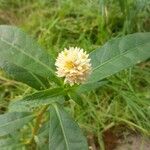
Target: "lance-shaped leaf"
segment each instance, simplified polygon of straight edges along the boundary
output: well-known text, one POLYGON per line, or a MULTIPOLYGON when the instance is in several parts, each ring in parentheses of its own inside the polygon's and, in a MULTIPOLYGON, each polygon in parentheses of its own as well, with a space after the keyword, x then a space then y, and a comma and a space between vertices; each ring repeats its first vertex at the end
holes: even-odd
POLYGON ((70 87, 70 90, 68 92, 69 97, 73 100, 78 104, 81 106, 83 106, 82 94, 86 94, 84 93, 89 92, 98 88, 102 86, 108 82, 104 81, 99 81, 101 82, 96 82, 81 84, 81 85, 77 87, 73 87, 72 90, 70 87))
POLYGON ((31 113, 20 112, 22 113, 15 112, 11 112, 13 113, 8 113, 1 115, 0 116, 0 136, 3 136, 13 132, 16 130, 17 130, 23 127, 23 125, 24 125, 29 122, 29 121, 33 119, 33 115, 29 114, 31 113))
POLYGON ((36 74, 34 74, 27 70, 21 67, 15 65, 11 63, 5 62, 5 65, 0 65, 1 68, 10 76, 11 76, 11 78, 17 81, 22 82, 38 90, 40 90, 45 89, 49 87, 49 84, 48 79, 47 79, 36 74))
POLYGON ((87 142, 85 138, 82 133, 82 132, 79 127, 75 122, 59 104, 58 105, 54 104, 50 107, 50 122, 49 139, 49 149, 66 150, 88 150, 88 147, 87 142))
POLYGON ((63 102, 63 98, 64 99, 62 95, 66 92, 61 88, 53 88, 55 89, 50 89, 38 92, 35 93, 27 96, 23 98, 21 98, 16 101, 10 103, 9 107, 9 111, 15 111, 19 112, 26 111, 30 112, 34 111, 36 107, 43 106, 49 104, 50 104, 57 101, 59 102, 63 102))
MULTIPOLYGON (((5 70, 17 80, 19 74, 15 70, 19 70, 25 74, 26 73, 29 75, 25 78, 21 73, 18 80, 21 81, 25 83, 30 85, 30 86, 36 82, 34 81, 29 83, 29 78, 28 78, 30 75, 33 81, 33 77, 38 83, 38 87, 37 88, 39 90, 39 84, 41 88, 45 84, 45 80, 49 78, 49 79, 53 80, 58 83, 59 81, 55 74, 53 70, 53 62, 49 55, 43 50, 41 49, 35 41, 19 29, 13 26, 1 25, 0 28, 0 67, 5 70), (11 67, 15 68, 14 71, 10 69, 11 67), (44 78, 44 81, 41 79, 44 78)), ((35 85, 31 86, 35 88, 35 85)))
POLYGON ((92 73, 87 82, 95 82, 103 79, 122 70, 132 66, 135 64, 145 60, 149 58, 150 56, 150 33, 136 33, 134 34, 128 35, 120 38, 114 39, 108 42, 102 47, 97 49, 90 54, 90 55, 92 62, 92 73))
POLYGON ((9 137, 2 137, 4 138, 0 138, 0 150, 17 150, 24 149, 22 148, 26 146, 23 146, 22 142, 21 144, 19 140, 18 142, 18 139, 16 139, 9 137))
POLYGON ((101 81, 99 82, 95 82, 82 84, 76 88, 76 92, 79 94, 80 94, 84 93, 89 92, 98 88, 102 86, 108 82, 106 81, 101 81))

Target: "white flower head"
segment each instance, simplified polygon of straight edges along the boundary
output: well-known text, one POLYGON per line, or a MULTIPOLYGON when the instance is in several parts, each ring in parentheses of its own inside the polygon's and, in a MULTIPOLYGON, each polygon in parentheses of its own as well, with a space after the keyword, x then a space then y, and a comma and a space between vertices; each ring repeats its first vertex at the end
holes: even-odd
POLYGON ((58 77, 63 77, 65 78, 64 82, 67 83, 69 83, 71 86, 75 84, 79 84, 84 82, 87 78, 91 71, 91 65, 90 61, 89 56, 83 49, 76 47, 71 47, 68 49, 65 48, 64 51, 60 52, 56 60, 56 61, 55 65, 57 69, 56 73, 58 77))

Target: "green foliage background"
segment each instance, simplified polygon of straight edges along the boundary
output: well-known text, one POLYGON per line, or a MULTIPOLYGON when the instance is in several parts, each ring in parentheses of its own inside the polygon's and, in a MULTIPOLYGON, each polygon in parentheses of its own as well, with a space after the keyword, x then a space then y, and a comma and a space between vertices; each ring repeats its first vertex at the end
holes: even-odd
MULTIPOLYGON (((150 31, 150 2, 147 0, 94 0, 28 0, 0 0, 0 24, 7 24, 16 25, 24 29, 28 33, 37 39, 40 44, 44 47, 53 58, 57 57, 57 53, 65 47, 72 46, 79 46, 90 52, 106 42, 108 40, 114 37, 119 37, 130 33, 139 32, 146 32, 150 31)), ((83 108, 80 107, 72 101, 66 105, 70 105, 68 110, 79 124, 86 134, 93 134, 97 139, 99 145, 103 148, 103 132, 114 126, 118 126, 122 125, 131 130, 136 130, 149 136, 150 126, 150 106, 150 63, 148 59, 147 61, 129 69, 123 71, 109 78, 107 84, 93 92, 89 92, 86 96, 82 95, 84 101, 83 108), (148 118, 147 122, 143 121, 145 117, 148 118)), ((12 80, 7 79, 7 75, 0 71, 0 112, 1 114, 7 111, 7 107, 11 99, 22 94, 25 95, 33 92, 33 89, 27 86, 12 80)))

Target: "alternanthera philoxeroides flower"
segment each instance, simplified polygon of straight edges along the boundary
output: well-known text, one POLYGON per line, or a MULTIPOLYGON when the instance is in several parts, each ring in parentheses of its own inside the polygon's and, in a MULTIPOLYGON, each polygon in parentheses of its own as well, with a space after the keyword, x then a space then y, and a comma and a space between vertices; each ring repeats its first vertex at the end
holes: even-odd
POLYGON ((83 49, 76 47, 71 47, 68 49, 65 48, 64 51, 60 52, 56 60, 56 61, 55 65, 57 69, 56 73, 58 77, 64 77, 64 83, 69 83, 71 86, 75 84, 79 84, 84 82, 87 78, 89 75, 91 71, 91 65, 90 61, 89 56, 83 49))

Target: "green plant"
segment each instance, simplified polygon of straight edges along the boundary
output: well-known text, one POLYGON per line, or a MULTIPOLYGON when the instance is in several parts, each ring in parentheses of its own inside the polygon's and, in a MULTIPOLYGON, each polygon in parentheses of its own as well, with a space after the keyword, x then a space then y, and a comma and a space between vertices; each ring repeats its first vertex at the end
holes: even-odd
MULTIPOLYGON (((75 121, 69 116, 64 107, 67 106, 67 102, 72 99, 83 108, 83 106, 81 95, 94 90, 98 87, 102 86, 104 82, 103 80, 107 77, 147 59, 150 57, 150 33, 135 33, 108 41, 104 46, 90 53, 90 55, 92 66, 92 72, 90 76, 84 84, 71 86, 63 84, 63 81, 55 75, 55 69, 54 64, 55 60, 50 57, 46 52, 39 47, 37 43, 18 28, 12 26, 0 25, 0 67, 15 80, 22 82, 37 90, 35 93, 12 100, 8 108, 8 112, 0 116, 0 142, 1 140, 0 148, 13 149, 18 149, 29 148, 33 149, 37 148, 41 149, 64 150, 81 150, 88 149, 88 145, 82 132, 75 121)), ((125 99, 129 104, 129 98, 125 99)), ((145 117, 141 114, 140 114, 143 118, 145 117)), ((123 96, 126 96, 123 92, 123 96)))

